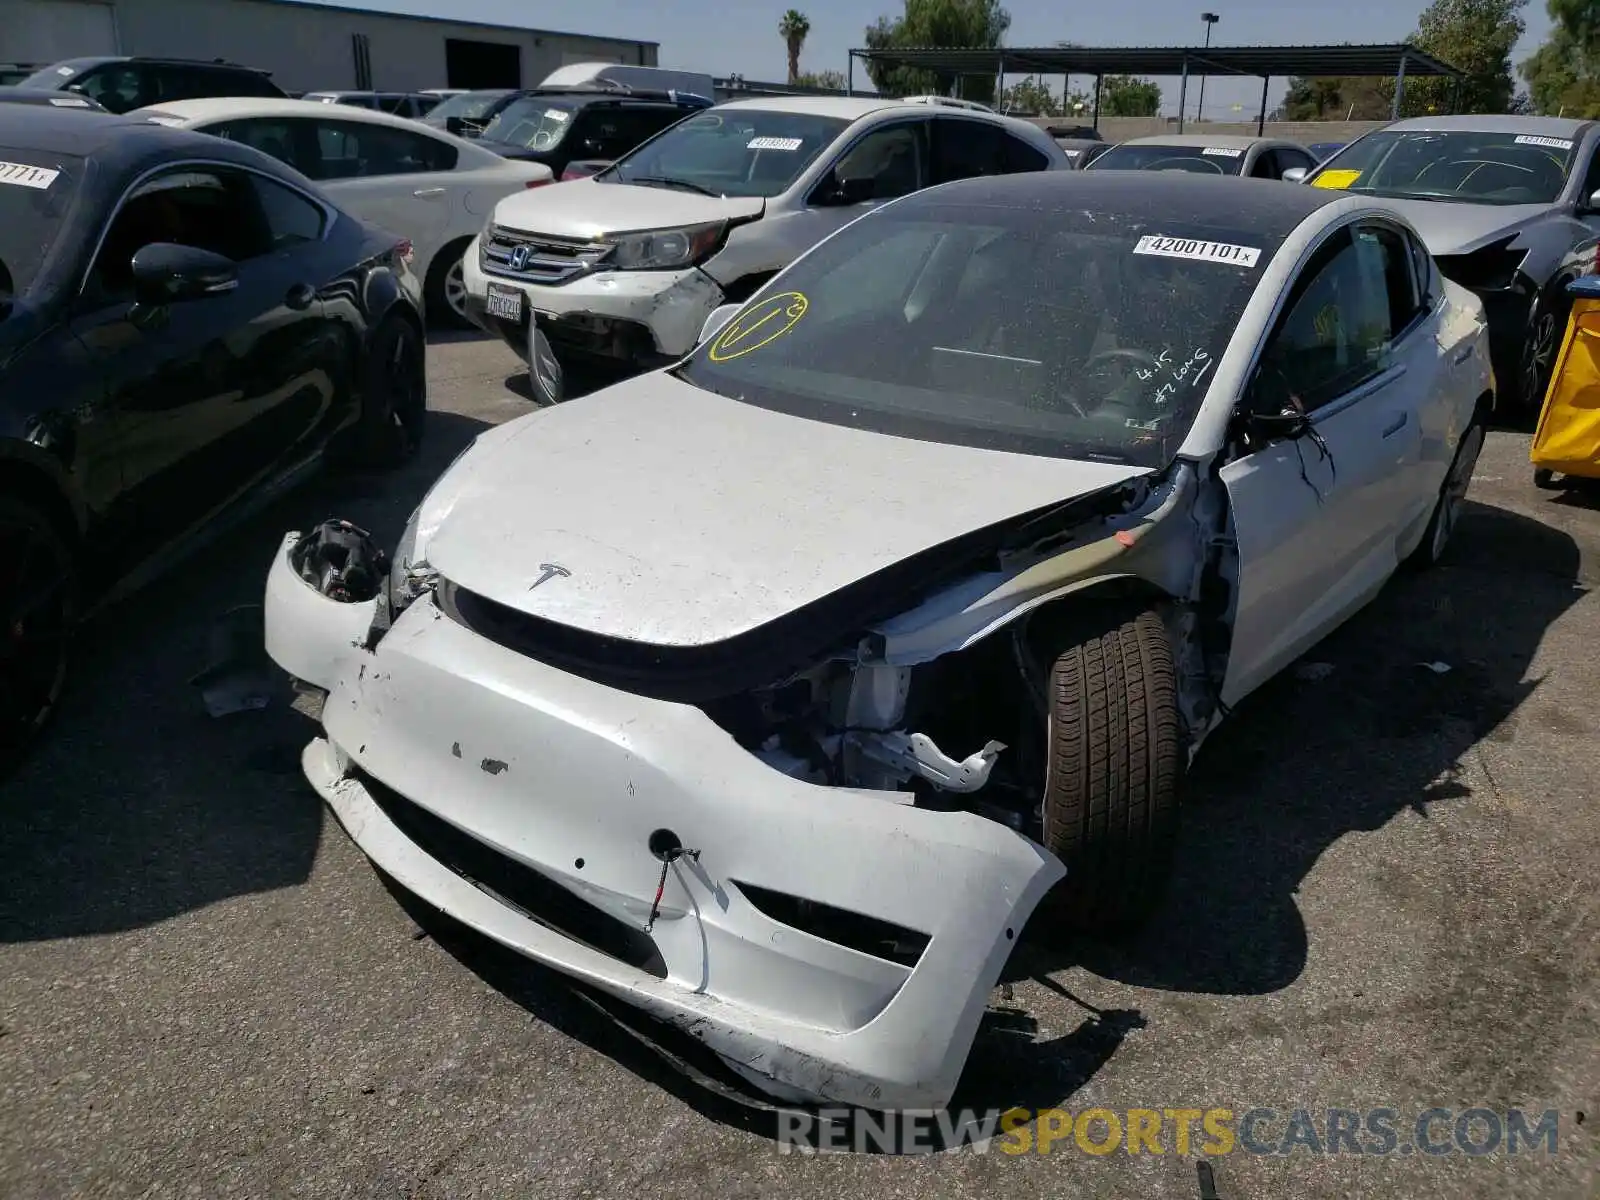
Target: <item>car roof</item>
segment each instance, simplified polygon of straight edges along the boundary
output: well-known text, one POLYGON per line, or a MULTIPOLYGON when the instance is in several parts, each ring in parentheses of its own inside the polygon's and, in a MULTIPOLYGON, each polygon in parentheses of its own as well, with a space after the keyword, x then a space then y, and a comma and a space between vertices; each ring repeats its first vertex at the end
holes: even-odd
POLYGON ((243 147, 190 130, 159 125, 142 118, 86 109, 0 103, 0 145, 85 158, 95 157, 112 172, 167 154, 180 156, 191 154, 255 163, 264 157, 243 147))
POLYGON ((1429 132, 1464 132, 1536 135, 1575 139, 1594 123, 1585 119, 1518 115, 1491 115, 1475 114, 1408 118, 1383 127, 1387 130, 1429 132))
POLYGON ((1148 145, 1186 147, 1190 146, 1235 149, 1246 149, 1259 144, 1289 144, 1280 139, 1247 135, 1170 134, 1166 135, 1152 135, 1125 140, 1122 145, 1148 145))
POLYGON ((814 115, 854 121, 881 109, 900 105, 895 99, 821 96, 773 96, 729 101, 717 106, 718 111, 754 110, 814 115))
POLYGON ((1047 222, 1053 211, 1098 209, 1127 214, 1130 218, 1154 220, 1171 217, 1186 223, 1259 231, 1263 236, 1284 237, 1319 209, 1348 200, 1348 193, 1287 183, 1223 176, 1203 176, 1185 172, 1095 171, 1041 171, 971 178, 928 189, 893 202, 894 209, 950 204, 1034 209, 1047 222))
POLYGON ((142 63, 184 66, 200 66, 230 70, 244 71, 256 74, 270 75, 268 70, 224 60, 210 59, 193 59, 154 55, 102 55, 71 58, 48 64, 51 69, 73 68, 75 73, 99 65, 114 63, 142 63))
MULTIPOLYGON (((189 124, 229 117, 316 116, 329 120, 329 105, 321 101, 252 97, 214 97, 158 103, 135 111, 130 116, 143 114, 144 119, 158 115, 179 118, 189 124)), ((418 123, 411 119, 357 106, 338 106, 335 119, 374 123, 413 129, 418 123)))

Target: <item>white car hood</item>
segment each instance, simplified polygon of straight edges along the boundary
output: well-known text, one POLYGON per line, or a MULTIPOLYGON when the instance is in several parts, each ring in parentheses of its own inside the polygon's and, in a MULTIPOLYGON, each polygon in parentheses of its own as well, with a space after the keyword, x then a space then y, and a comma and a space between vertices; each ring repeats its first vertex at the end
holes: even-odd
POLYGON ((531 615, 606 636, 671 647, 716 643, 765 624, 911 556, 974 530, 1147 473, 1145 468, 1021 455, 882 435, 782 414, 702 391, 659 371, 534 414, 487 433, 434 485, 418 518, 416 554, 454 584, 531 615))
POLYGON ((1437 256, 1469 253, 1518 232, 1525 226, 1547 217, 1552 211, 1552 206, 1544 204, 1497 205, 1415 200, 1384 199, 1384 205, 1395 209, 1409 221, 1421 236, 1430 254, 1437 256))
POLYGON ((523 232, 589 240, 616 233, 681 227, 723 220, 747 219, 761 215, 766 202, 758 197, 707 197, 683 189, 596 182, 592 179, 581 179, 513 194, 497 204, 494 215, 496 224, 523 232))

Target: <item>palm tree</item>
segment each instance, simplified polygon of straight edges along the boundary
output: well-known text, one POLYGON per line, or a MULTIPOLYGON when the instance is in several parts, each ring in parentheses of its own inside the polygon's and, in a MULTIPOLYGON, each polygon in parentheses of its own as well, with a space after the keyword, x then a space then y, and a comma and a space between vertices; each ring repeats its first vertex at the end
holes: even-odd
POLYGON ((779 24, 779 34, 785 41, 788 64, 788 83, 793 86, 799 82, 799 60, 803 45, 810 31, 810 22, 805 14, 795 9, 789 9, 783 14, 779 24))

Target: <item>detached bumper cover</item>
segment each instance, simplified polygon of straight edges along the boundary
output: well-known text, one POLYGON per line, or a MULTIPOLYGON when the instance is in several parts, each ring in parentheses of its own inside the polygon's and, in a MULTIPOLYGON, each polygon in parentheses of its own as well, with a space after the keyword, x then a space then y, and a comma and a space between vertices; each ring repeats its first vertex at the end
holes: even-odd
POLYGON ((287 561, 290 535, 268 577, 266 611, 267 651, 288 672, 326 691, 324 732, 302 755, 306 775, 365 854, 408 889, 499 943, 616 996, 698 1038, 740 1074, 780 1099, 854 1104, 876 1109, 926 1109, 944 1105, 955 1087, 989 996, 1024 922, 1063 868, 1036 843, 973 814, 923 811, 876 793, 807 785, 773 770, 743 750, 698 708, 632 696, 495 646, 446 616, 427 594, 404 612, 372 652, 363 648, 374 605, 329 601, 300 579, 287 561), (795 898, 919 934, 909 954, 867 952, 776 919, 795 912, 795 898), (648 846, 664 830, 693 852, 671 863, 654 925, 649 920, 662 866, 648 846), (491 862, 488 874, 463 867, 463 844, 491 862), (554 916, 538 907, 553 892, 565 902, 554 916), (574 933, 574 909, 588 926, 574 933))

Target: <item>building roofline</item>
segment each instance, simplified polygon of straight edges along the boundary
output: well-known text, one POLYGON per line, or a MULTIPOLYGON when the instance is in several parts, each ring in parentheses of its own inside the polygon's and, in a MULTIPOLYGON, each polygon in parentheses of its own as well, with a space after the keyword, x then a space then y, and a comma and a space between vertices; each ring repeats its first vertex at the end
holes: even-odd
POLYGON ((360 5, 327 3, 316 0, 253 0, 253 2, 272 5, 387 18, 435 24, 441 24, 493 29, 541 36, 592 40, 651 47, 659 51, 660 43, 656 41, 597 33, 535 28, 526 26, 375 8, 360 5))

